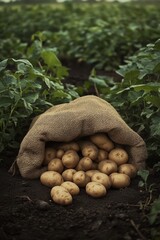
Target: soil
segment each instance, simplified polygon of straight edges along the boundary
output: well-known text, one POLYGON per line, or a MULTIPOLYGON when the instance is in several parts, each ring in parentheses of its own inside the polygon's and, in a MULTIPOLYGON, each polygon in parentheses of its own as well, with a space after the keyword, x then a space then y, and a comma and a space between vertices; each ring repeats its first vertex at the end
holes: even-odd
MULTIPOLYGON (((140 180, 138 176, 131 181, 131 185, 129 187, 117 190, 117 189, 110 189, 105 197, 97 199, 92 198, 86 194, 85 189, 81 189, 80 194, 73 197, 73 204, 66 206, 62 206, 53 202, 50 196, 50 189, 42 185, 38 179, 32 180, 28 180, 24 179, 19 175, 12 176, 8 171, 17 153, 12 153, 7 156, 6 154, 4 161, 1 162, 0 175, 0 240, 53 240, 74 239, 78 240, 83 239, 100 240, 104 240, 108 239, 113 240, 130 240, 134 239, 138 240, 142 239, 143 240, 156 239, 151 237, 153 230, 157 232, 160 227, 160 219, 155 223, 157 224, 149 225, 148 216, 150 209, 150 204, 160 195, 160 178, 157 172, 151 173, 146 186, 150 186, 154 182, 154 190, 151 195, 142 188, 137 187, 140 180)), ((76 71, 76 76, 74 75, 72 70, 72 79, 76 79, 80 76, 76 71)), ((86 71, 82 78, 85 79, 87 77, 88 69, 86 71)))

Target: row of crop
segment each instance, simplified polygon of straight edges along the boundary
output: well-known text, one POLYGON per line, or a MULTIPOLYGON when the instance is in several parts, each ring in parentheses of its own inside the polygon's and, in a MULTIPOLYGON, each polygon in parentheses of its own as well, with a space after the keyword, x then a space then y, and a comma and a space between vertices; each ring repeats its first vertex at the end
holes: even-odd
POLYGON ((160 39, 155 42, 156 43, 149 44, 145 47, 139 50, 138 53, 132 56, 127 59, 125 64, 119 67, 117 71, 123 78, 121 82, 115 82, 111 79, 107 77, 100 76, 96 76, 95 71, 92 71, 89 81, 90 81, 90 86, 87 84, 88 88, 94 84, 94 85, 99 96, 110 102, 119 112, 131 127, 139 133, 145 140, 149 154, 148 163, 150 166, 157 162, 160 156, 160 145, 159 141, 160 137, 160 39))
POLYGON ((80 90, 71 85, 64 87, 62 80, 67 76, 68 71, 59 61, 55 54, 54 49, 49 48, 45 48, 36 40, 29 50, 30 60, 26 59, 15 59, 11 58, 3 60, 0 64, 0 94, 0 111, 1 115, 0 124, 0 151, 4 151, 7 147, 18 148, 21 139, 25 133, 20 130, 28 125, 32 117, 42 112, 50 106, 65 102, 69 102, 73 99, 85 94, 85 89, 89 90, 90 87, 95 87, 98 96, 108 101, 116 108, 127 123, 143 137, 146 142, 149 153, 149 157, 148 161, 149 165, 153 165, 153 159, 156 162, 160 156, 160 145, 159 141, 160 135, 160 82, 160 40, 148 45, 126 61, 126 64, 121 66, 117 72, 123 77, 122 82, 116 82, 111 78, 96 75, 96 71, 93 69, 89 77, 89 81, 85 82, 80 90))
POLYGON ((1 8, 0 17, 0 36, 1 40, 0 45, 0 61, 11 56, 15 58, 25 57, 27 49, 31 43, 33 36, 37 38, 47 47, 55 47, 59 58, 71 59, 75 59, 89 63, 101 69, 113 69, 123 62, 126 57, 132 55, 136 50, 150 42, 156 41, 159 37, 160 33, 160 17, 159 13, 160 5, 120 4, 117 3, 113 4, 102 3, 98 4, 80 4, 75 5, 68 2, 60 7, 52 7, 52 5, 34 6, 13 7, 1 8))

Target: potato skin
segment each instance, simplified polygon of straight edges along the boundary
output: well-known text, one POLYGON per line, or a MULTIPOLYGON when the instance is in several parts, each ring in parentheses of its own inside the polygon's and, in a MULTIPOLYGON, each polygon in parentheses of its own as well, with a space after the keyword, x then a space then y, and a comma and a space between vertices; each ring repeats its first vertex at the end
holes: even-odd
POLYGON ((82 141, 79 143, 83 157, 88 157, 93 160, 95 160, 97 158, 98 154, 98 149, 95 144, 94 144, 90 141, 82 141))
POLYGON ((90 177, 86 176, 86 175, 84 171, 77 171, 73 176, 73 182, 80 187, 85 187, 87 183, 85 183, 91 179, 87 179, 90 177))
POLYGON ((56 153, 56 158, 62 159, 63 155, 64 155, 65 151, 61 149, 58 149, 56 153))
POLYGON ((56 186, 52 188, 50 192, 51 197, 54 202, 61 205, 68 205, 72 203, 73 199, 72 200, 72 195, 69 193, 67 189, 61 186, 56 186))
POLYGON ((80 148, 78 144, 79 143, 73 142, 68 142, 66 143, 62 143, 58 145, 58 148, 64 150, 64 151, 73 150, 77 152, 81 149, 80 148))
POLYGON ((102 186, 103 184, 105 188, 108 189, 111 187, 111 182, 109 177, 107 177, 109 176, 103 173, 99 172, 94 174, 93 174, 91 178, 92 183, 93 182, 97 182, 102 184, 102 186))
POLYGON ((42 184, 48 187, 51 187, 61 185, 63 181, 64 181, 62 177, 58 172, 52 171, 47 171, 43 173, 42 173, 40 177, 40 180, 42 184))
POLYGON ((91 170, 86 171, 86 175, 87 175, 91 178, 95 173, 99 173, 100 171, 95 169, 91 169, 91 170))
POLYGON ((127 164, 123 164, 119 166, 118 171, 119 173, 123 173, 127 175, 131 178, 134 178, 136 176, 137 172, 137 168, 132 164, 126 163, 127 164))
POLYGON ((114 172, 117 172, 118 167, 117 166, 117 165, 114 161, 110 160, 104 160, 100 162, 99 162, 98 166, 98 170, 101 172, 106 174, 109 175, 114 172))
POLYGON ((63 171, 62 176, 65 182, 66 181, 73 181, 73 176, 76 172, 76 170, 74 169, 65 169, 67 170, 63 171))
POLYGON ((108 152, 102 149, 99 149, 98 155, 96 160, 94 160, 98 163, 103 160, 107 159, 108 157, 108 152))
POLYGON ((128 175, 121 173, 113 173, 109 176, 111 181, 111 186, 114 188, 124 188, 129 186, 130 184, 130 177, 128 175))
POLYGON ((117 163, 117 165, 120 165, 126 163, 128 160, 128 153, 123 149, 118 147, 116 148, 115 148, 109 152, 108 158, 113 161, 117 163))
POLYGON ((101 149, 102 149, 108 152, 112 150, 114 148, 114 144, 108 137, 105 133, 97 133, 95 134, 91 136, 90 135, 90 140, 97 146, 101 149))
POLYGON ((88 157, 84 157, 82 158, 81 158, 76 168, 76 170, 81 170, 86 171, 92 168, 92 164, 93 164, 92 160, 88 157))
POLYGON ((99 198, 105 196, 107 192, 105 187, 101 183, 93 182, 89 182, 86 186, 86 193, 91 196, 95 198, 99 198))
POLYGON ((64 168, 63 164, 61 160, 62 159, 56 158, 55 158, 51 160, 48 165, 48 170, 51 171, 55 171, 59 173, 63 173, 62 172, 64 168))
POLYGON ((43 165, 48 165, 49 162, 56 157, 56 149, 55 149, 51 147, 46 147, 45 150, 44 158, 43 163, 43 165))
POLYGON ((79 160, 79 156, 76 151, 72 150, 67 150, 69 151, 66 151, 62 158, 62 162, 65 167, 68 168, 72 168, 76 167, 77 163, 78 165, 79 160))
POLYGON ((72 195, 78 195, 80 191, 79 187, 74 183, 70 181, 66 181, 62 183, 61 186, 68 190, 68 192, 72 195))

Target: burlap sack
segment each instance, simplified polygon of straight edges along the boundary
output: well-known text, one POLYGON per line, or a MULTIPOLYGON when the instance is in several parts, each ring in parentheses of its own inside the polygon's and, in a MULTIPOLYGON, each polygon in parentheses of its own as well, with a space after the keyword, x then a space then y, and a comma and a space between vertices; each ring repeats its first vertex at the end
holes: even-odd
POLYGON ((69 103, 62 104, 52 107, 48 110, 36 118, 31 125, 31 127, 21 143, 20 149, 16 160, 20 173, 23 177, 32 179, 37 178, 47 169, 42 164, 44 157, 45 143, 49 141, 58 142, 66 142, 85 136, 91 135, 98 132, 107 133, 114 143, 128 145, 128 150, 130 162, 135 163, 138 168, 144 168, 147 155, 146 145, 142 138, 127 125, 115 109, 107 102, 95 96, 90 95, 88 96, 81 97, 69 103))

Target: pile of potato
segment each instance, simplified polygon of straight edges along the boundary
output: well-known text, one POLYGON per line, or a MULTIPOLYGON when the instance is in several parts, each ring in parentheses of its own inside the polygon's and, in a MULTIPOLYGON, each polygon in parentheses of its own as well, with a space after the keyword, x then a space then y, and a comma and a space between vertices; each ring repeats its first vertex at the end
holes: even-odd
POLYGON ((71 204, 73 200, 72 196, 79 194, 81 188, 85 188, 87 194, 95 198, 103 197, 111 187, 116 188, 123 188, 129 186, 131 178, 135 177, 137 171, 136 167, 132 164, 128 164, 128 154, 122 146, 117 145, 111 141, 107 135, 103 133, 98 133, 91 136, 83 138, 79 140, 74 142, 64 143, 54 143, 52 147, 46 147, 45 151, 45 155, 43 163, 45 165, 47 165, 48 171, 44 172, 40 177, 41 183, 51 188, 51 196, 54 202, 59 204, 66 205, 71 204))

